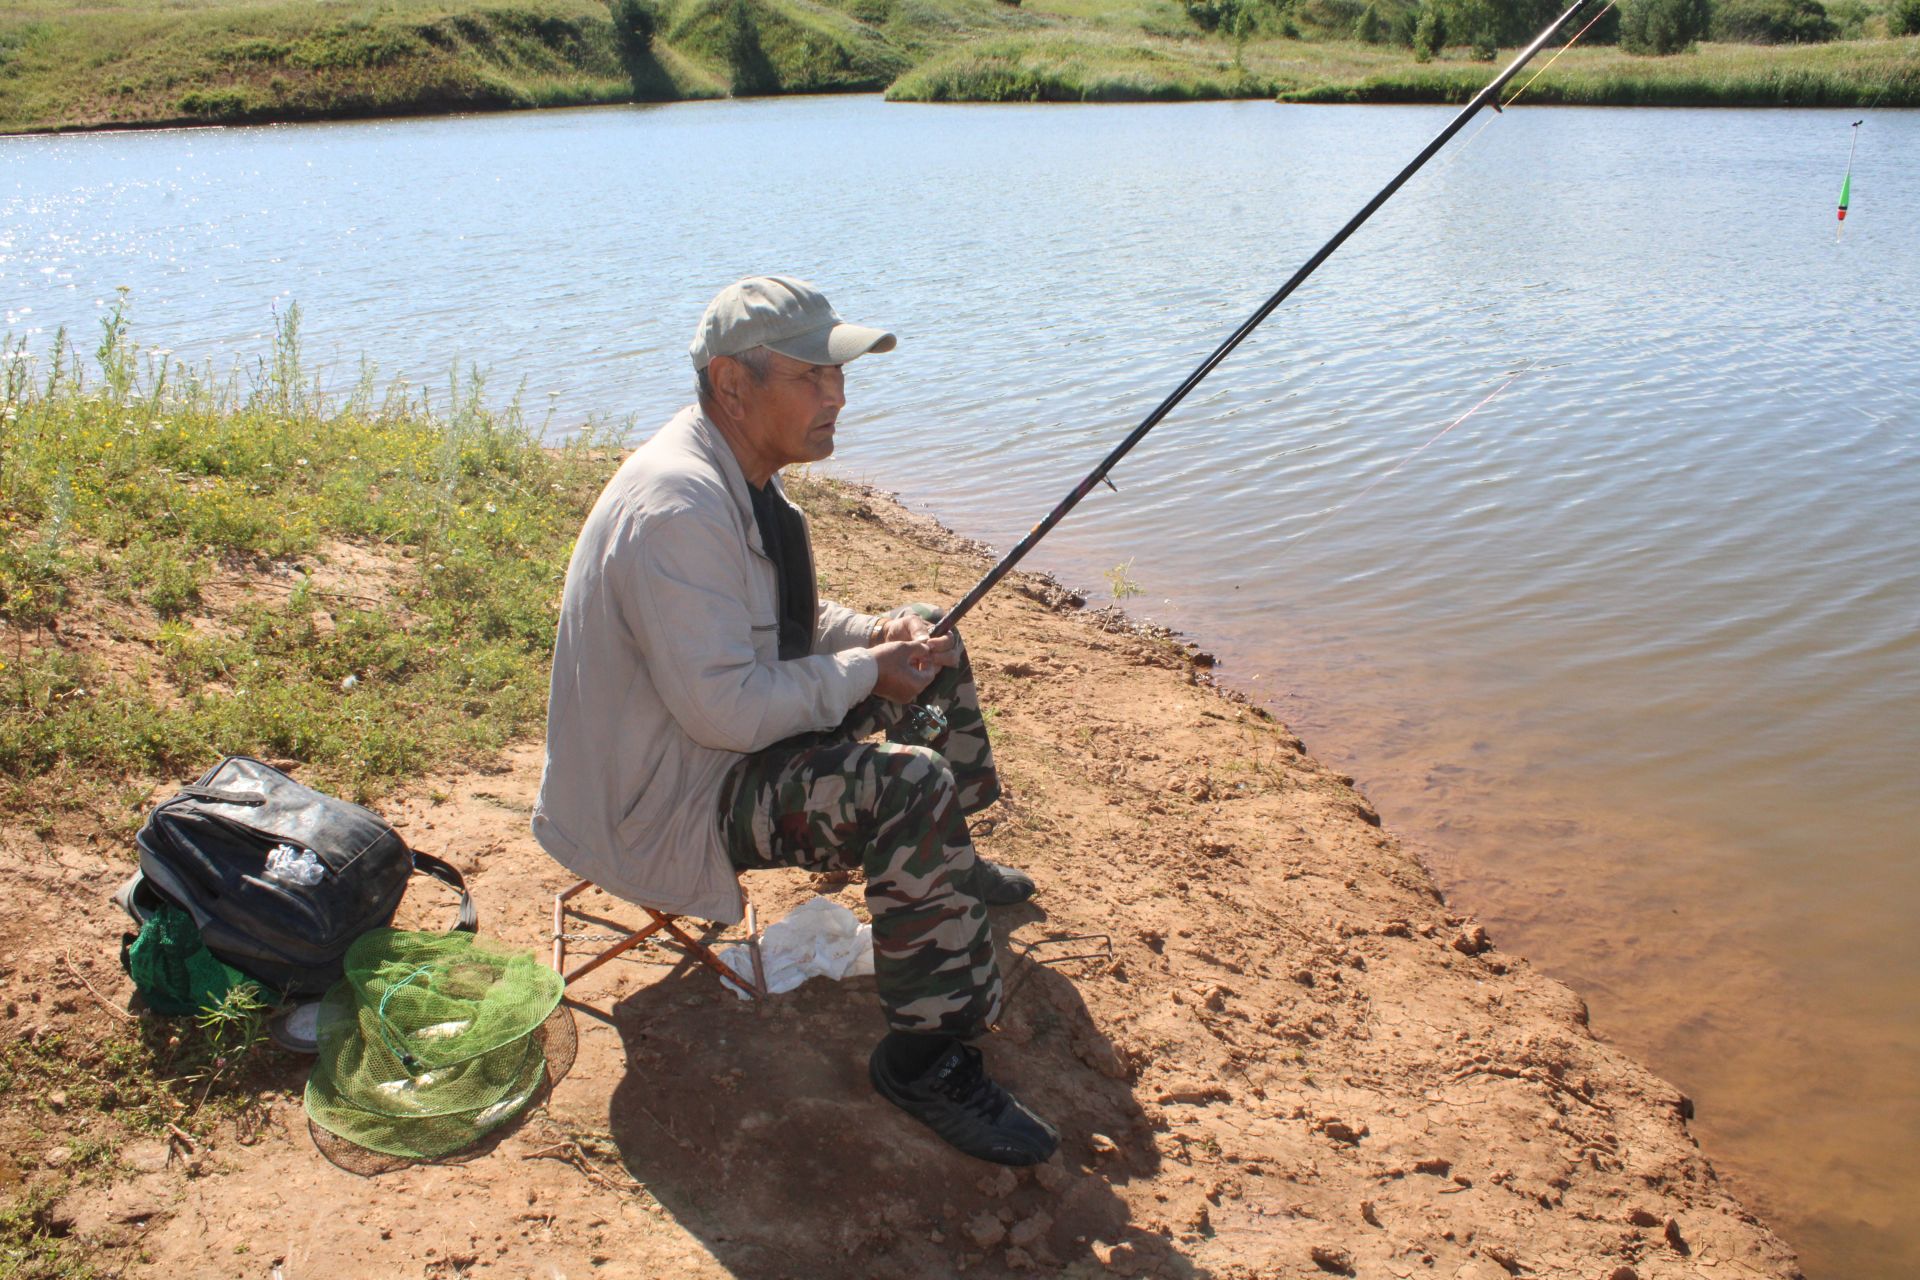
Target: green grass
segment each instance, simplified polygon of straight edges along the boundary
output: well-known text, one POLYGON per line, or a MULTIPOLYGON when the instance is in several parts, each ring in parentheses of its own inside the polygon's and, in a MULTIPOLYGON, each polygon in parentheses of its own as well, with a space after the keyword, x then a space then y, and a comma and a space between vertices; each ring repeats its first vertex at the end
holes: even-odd
MULTIPOLYGON (((1434 101, 1460 98, 1484 68, 1462 49, 1418 65, 1407 48, 1352 40, 1358 16, 1371 7, 1382 30, 1411 29, 1412 0, 1289 0, 1240 43, 1202 30, 1180 0, 612 0, 219 0, 11 0, 0 8, 0 132, 133 125, 315 119, 751 94, 887 90, 894 99, 929 101, 1116 101, 1280 96, 1304 101, 1434 101), (631 36, 634 12, 645 14, 649 35, 631 36)), ((1888 88, 1882 105, 1920 104, 1920 82, 1900 60, 1913 43, 1852 39, 1821 46, 1763 48, 1708 45, 1671 59, 1632 58, 1601 48, 1542 82, 1539 101, 1683 104, 1866 103, 1888 88)), ((1889 22, 1881 0, 1833 0, 1828 9, 1848 37, 1881 33, 1889 22)))
MULTIPOLYGON (((1639 57, 1611 47, 1572 49, 1526 89, 1523 102, 1535 104, 1630 106, 1823 106, 1910 105, 1920 103, 1920 57, 1914 56, 1920 38, 1776 47, 1703 43, 1692 53, 1661 58, 1639 57)), ((1405 63, 1283 91, 1282 99, 1303 102, 1464 102, 1490 78, 1489 64, 1456 60, 1437 60, 1424 64, 1405 63)), ((1526 85, 1530 69, 1513 86, 1526 85)))
POLYGON ((435 0, 297 3, 238 0, 125 2, 80 8, 51 0, 12 0, 0 16, 0 130, 348 117, 624 101, 637 97, 685 97, 718 92, 692 68, 665 60, 632 67, 619 55, 607 7, 598 0, 532 0, 510 5, 466 5, 435 0))
MULTIPOLYGON (((574 535, 614 462, 591 438, 550 450, 514 410, 489 411, 478 376, 451 377, 444 392, 377 391, 368 377, 335 404, 319 395, 301 365, 297 310, 286 313, 270 351, 232 377, 181 368, 133 343, 122 298, 83 357, 63 339, 36 361, 23 345, 0 344, 0 824, 126 846, 153 786, 189 779, 226 752, 293 759, 303 780, 366 802, 429 770, 484 759, 541 723, 560 586, 574 535)), ((57 1206, 75 1185, 118 1177, 126 1144, 261 1124, 263 1091, 294 1092, 307 1066, 263 1038, 264 1010, 249 984, 197 1019, 109 1021, 82 1000, 18 998, 16 1033, 0 1045, 0 1130, 18 1139, 13 1157, 30 1181, 0 1212, 0 1276, 71 1280, 95 1274, 86 1245, 67 1236, 57 1206)))
POLYGON ((1070 102, 1162 101, 1272 97, 1277 82, 1235 63, 1217 46, 1087 35, 995 39, 969 44, 931 59, 902 76, 886 91, 889 100, 937 102, 1070 102))
POLYGON ((80 809, 121 827, 137 820, 141 779, 184 779, 231 752, 298 760, 303 778, 365 800, 428 766, 483 756, 540 722, 559 592, 572 539, 608 468, 586 442, 548 451, 514 411, 489 412, 479 377, 453 378, 435 410, 423 395, 377 394, 366 381, 338 406, 321 401, 300 370, 296 311, 282 321, 274 348, 238 385, 142 356, 119 309, 107 320, 90 369, 63 345, 34 367, 21 347, 8 352, 0 387, 0 814, 44 828, 80 809))

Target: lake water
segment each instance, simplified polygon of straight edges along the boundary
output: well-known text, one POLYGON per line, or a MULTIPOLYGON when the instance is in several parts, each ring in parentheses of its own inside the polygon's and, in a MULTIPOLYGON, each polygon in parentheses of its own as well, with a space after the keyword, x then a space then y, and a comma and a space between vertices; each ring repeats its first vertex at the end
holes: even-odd
MULTIPOLYGON (((1816 1280, 1920 1273, 1920 837, 1920 165, 1920 112, 1871 112, 1859 132, 1851 216, 1837 239, 1833 211, 1854 118, 1836 112, 1516 110, 1436 160, 1131 457, 1029 563, 1099 589, 1116 565, 1143 590, 1127 607, 1186 631, 1361 785, 1495 937, 1587 995, 1597 1026, 1695 1096, 1702 1142, 1742 1196, 1801 1248, 1816 1280)), ((790 271, 819 281, 846 315, 896 328, 900 349, 854 366, 837 470, 899 491, 961 532, 1007 546, 1442 124, 1444 110, 1226 104, 1089 108, 915 107, 844 97, 342 125, 0 140, 0 325, 43 351, 60 324, 92 346, 101 309, 127 285, 140 341, 222 366, 260 354, 276 308, 301 304, 309 362, 351 382, 361 355, 430 388, 470 361, 559 432, 594 416, 649 429, 688 397, 684 343, 713 288, 752 271, 790 271)))

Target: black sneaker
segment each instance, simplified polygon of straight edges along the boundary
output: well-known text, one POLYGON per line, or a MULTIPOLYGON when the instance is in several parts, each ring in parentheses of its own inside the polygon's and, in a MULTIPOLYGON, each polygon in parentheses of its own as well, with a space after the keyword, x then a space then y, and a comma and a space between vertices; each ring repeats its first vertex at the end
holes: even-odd
POLYGON ((964 1154, 999 1164, 1021 1166, 1043 1163, 1058 1149, 1057 1131, 987 1077, 980 1050, 959 1042, 919 1078, 902 1083, 889 1072, 883 1050, 877 1046, 870 1060, 870 1077, 877 1092, 932 1129, 935 1133, 964 1154))
POLYGON ((1024 871, 982 858, 977 858, 976 882, 981 900, 990 906, 1009 906, 1025 901, 1034 895, 1036 888, 1034 880, 1024 871))

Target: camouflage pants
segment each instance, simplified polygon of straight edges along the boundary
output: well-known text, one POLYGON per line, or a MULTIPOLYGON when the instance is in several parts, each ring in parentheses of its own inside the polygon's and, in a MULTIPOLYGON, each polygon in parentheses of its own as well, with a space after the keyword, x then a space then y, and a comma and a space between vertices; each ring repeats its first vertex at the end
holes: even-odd
MULTIPOLYGON (((962 646, 957 667, 943 668, 914 704, 897 704, 875 696, 859 704, 835 730, 799 735, 741 759, 728 773, 720 794, 720 827, 730 858, 742 870, 774 866, 864 870, 873 931, 876 978, 891 1029, 972 1037, 998 1018, 1002 991, 987 914, 974 886, 977 861, 964 818, 996 800, 999 788, 969 663, 962 646), (885 741, 865 741, 878 732, 885 741)), ((918 605, 908 607, 933 621, 939 613, 918 605)))

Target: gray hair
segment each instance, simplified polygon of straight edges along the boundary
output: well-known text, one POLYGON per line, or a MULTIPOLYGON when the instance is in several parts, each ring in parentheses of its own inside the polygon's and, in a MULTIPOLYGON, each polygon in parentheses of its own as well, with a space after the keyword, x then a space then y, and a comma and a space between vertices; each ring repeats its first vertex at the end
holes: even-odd
MULTIPOLYGON (((754 382, 762 382, 771 368, 772 349, 760 344, 728 357, 736 360, 745 367, 754 382)), ((696 370, 696 389, 698 397, 703 406, 707 405, 714 392, 707 366, 696 370)))

